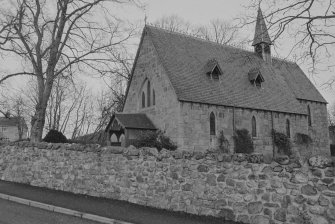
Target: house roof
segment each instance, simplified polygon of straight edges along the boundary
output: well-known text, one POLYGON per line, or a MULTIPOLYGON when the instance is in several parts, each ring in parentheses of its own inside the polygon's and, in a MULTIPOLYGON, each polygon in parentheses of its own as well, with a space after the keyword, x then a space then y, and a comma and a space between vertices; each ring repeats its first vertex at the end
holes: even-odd
POLYGON ((121 126, 126 129, 138 129, 151 130, 155 130, 157 129, 153 124, 146 114, 133 113, 131 114, 122 113, 118 114, 115 114, 112 116, 110 121, 106 128, 106 132, 107 131, 114 120, 115 118, 121 126))
MULTIPOLYGON (((0 117, 0 126, 5 126, 9 127, 14 126, 18 126, 20 121, 20 118, 18 117, 12 117, 8 118, 4 117, 0 117)), ((22 118, 21 117, 23 124, 23 128, 27 128, 27 126, 25 120, 22 118)))
POLYGON ((306 114, 306 109, 301 106, 296 98, 326 103, 325 100, 302 71, 297 64, 282 60, 273 58, 272 65, 266 63, 254 53, 244 50, 226 45, 219 44, 184 34, 169 31, 147 25, 144 30, 144 33, 149 36, 153 43, 159 58, 170 80, 179 100, 209 104, 242 107, 256 109, 301 114, 306 114), (210 59, 215 59, 223 73, 220 80, 213 80, 208 78, 204 73, 204 69, 210 59), (265 80, 261 88, 256 88, 250 84, 248 77, 248 71, 257 67, 265 80))
POLYGON ((265 43, 272 44, 268 32, 268 28, 267 30, 266 24, 261 10, 259 7, 257 17, 255 30, 254 39, 252 45, 253 46, 260 43, 265 43))

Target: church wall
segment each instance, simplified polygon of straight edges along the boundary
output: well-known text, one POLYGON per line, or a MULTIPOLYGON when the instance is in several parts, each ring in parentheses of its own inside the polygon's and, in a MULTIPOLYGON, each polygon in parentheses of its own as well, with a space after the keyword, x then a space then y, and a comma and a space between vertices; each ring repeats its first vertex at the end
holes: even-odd
POLYGON ((309 153, 315 155, 315 154, 319 154, 321 153, 326 155, 330 155, 330 151, 329 147, 330 143, 329 138, 328 124, 327 115, 327 111, 326 104, 304 100, 300 100, 300 102, 306 109, 306 113, 307 111, 307 106, 309 105, 311 113, 311 126, 307 126, 309 136, 313 139, 313 143, 311 148, 310 146, 309 153))
MULTIPOLYGON (((252 130, 251 121, 253 116, 255 116, 256 122, 257 137, 253 137, 253 140, 256 153, 273 154, 274 148, 270 130, 274 129, 278 132, 286 133, 286 121, 289 120, 290 126, 290 136, 293 148, 298 149, 294 142, 294 138, 296 133, 308 134, 308 123, 307 116, 301 115, 273 112, 249 109, 235 108, 222 106, 218 106, 186 102, 181 102, 181 141, 184 150, 199 151, 210 148, 217 147, 217 138, 220 132, 223 131, 225 136, 230 142, 230 151, 233 152, 234 150, 233 134, 234 130, 233 125, 233 117, 235 117, 235 129, 247 129, 251 135, 252 130), (211 142, 210 133, 210 126, 209 117, 211 112, 215 113, 216 123, 216 140, 214 146, 211 142)), ((306 147, 303 149, 305 154, 310 153, 306 147)), ((301 146, 298 150, 302 150, 301 146)))
POLYGON ((227 139, 231 142, 231 134, 233 130, 232 119, 233 116, 231 108, 221 106, 217 106, 202 104, 195 103, 181 102, 181 121, 180 125, 182 130, 181 132, 182 136, 181 144, 184 145, 182 149, 187 150, 194 150, 196 151, 206 149, 211 146, 210 137, 210 130, 209 117, 211 112, 213 112, 215 116, 216 120, 216 135, 218 135, 221 130, 223 130, 227 139))
POLYGON ((127 98, 125 104, 123 112, 126 113, 145 113, 151 120, 157 128, 166 133, 174 142, 179 143, 179 131, 178 127, 180 110, 178 101, 176 95, 164 69, 158 57, 153 44, 148 36, 144 36, 133 75, 127 98), (142 108, 142 89, 146 94, 147 83, 149 79, 151 88, 155 90, 155 105, 152 105, 153 99, 153 94, 151 91, 151 105, 148 107, 142 108))

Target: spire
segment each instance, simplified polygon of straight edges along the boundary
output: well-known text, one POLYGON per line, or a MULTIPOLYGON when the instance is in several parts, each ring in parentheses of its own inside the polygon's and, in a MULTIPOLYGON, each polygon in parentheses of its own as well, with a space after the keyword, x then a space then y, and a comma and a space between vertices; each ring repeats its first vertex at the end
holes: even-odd
POLYGON ((260 7, 259 6, 258 12, 256 24, 254 39, 252 45, 253 46, 254 46, 261 43, 266 43, 270 45, 272 44, 268 32, 264 18, 260 7))

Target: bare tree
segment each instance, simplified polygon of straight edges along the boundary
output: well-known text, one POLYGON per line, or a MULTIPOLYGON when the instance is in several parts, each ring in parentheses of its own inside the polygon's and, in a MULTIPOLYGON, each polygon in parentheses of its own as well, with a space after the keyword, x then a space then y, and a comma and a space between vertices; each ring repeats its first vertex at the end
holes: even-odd
POLYGON ((154 25, 174 32, 183 32, 200 37, 206 40, 215 42, 221 44, 230 44, 243 45, 246 41, 239 37, 239 33, 237 27, 230 22, 225 20, 219 19, 212 20, 209 24, 204 25, 200 26, 196 25, 193 25, 186 21, 176 15, 168 16, 163 17, 155 22, 154 21, 154 25))
MULTIPOLYGON (((257 0, 251 0, 247 6, 248 11, 255 12, 260 5, 261 4, 272 40, 275 41, 283 36, 289 37, 294 43, 290 52, 294 52, 297 60, 305 60, 308 58, 311 62, 313 71, 315 71, 317 65, 321 65, 326 60, 332 62, 331 68, 335 66, 334 60, 335 42, 335 2, 331 0, 302 0, 298 1, 294 0, 275 0, 277 1, 265 0, 261 1, 257 0)), ((256 17, 254 15, 243 18, 242 24, 254 24, 256 17)), ((329 69, 328 64, 326 69, 329 69)))
POLYGON ((136 3, 135 0, 38 0, 31 1, 24 0, 14 0, 8 3, 12 5, 8 11, 4 10, 0 11, 0 51, 18 56, 25 64, 24 69, 10 74, 0 74, 0 84, 10 78, 21 75, 28 75, 34 77, 38 88, 37 102, 31 124, 31 140, 37 142, 41 140, 45 121, 46 110, 53 85, 56 78, 61 75, 70 76, 75 72, 83 72, 103 74, 110 70, 113 66, 115 52, 117 52, 120 45, 130 38, 134 33, 134 29, 124 30, 119 21, 109 13, 108 8, 115 4, 128 3, 136 3), (92 16, 97 13, 100 15, 99 19, 92 16))
POLYGON ((335 126, 335 101, 329 105, 327 106, 329 106, 328 109, 328 125, 331 126, 335 126))
POLYGON ((27 127, 24 117, 25 113, 25 109, 26 107, 23 98, 20 96, 16 97, 14 100, 13 110, 14 114, 12 115, 16 117, 18 122, 17 126, 18 130, 19 140, 21 140, 23 139, 23 135, 27 127))
POLYGON ((154 25, 174 32, 180 31, 187 32, 192 31, 192 29, 191 24, 183 19, 177 15, 172 15, 168 16, 164 16, 158 20, 154 22, 154 25))
POLYGON ((27 128, 26 122, 25 121, 27 117, 26 115, 27 113, 27 106, 21 94, 9 94, 7 93, 6 95, 2 94, 1 98, 0 107, 2 106, 4 107, 6 112, 0 112, 7 118, 13 118, 17 119, 17 125, 19 137, 20 141, 23 137, 24 132, 27 128))
POLYGON ((230 23, 224 20, 217 19, 215 20, 210 21, 209 25, 205 26, 202 26, 197 29, 197 33, 202 37, 207 40, 213 41, 220 44, 229 44, 235 42, 236 42, 237 34, 237 28, 235 27, 230 23))

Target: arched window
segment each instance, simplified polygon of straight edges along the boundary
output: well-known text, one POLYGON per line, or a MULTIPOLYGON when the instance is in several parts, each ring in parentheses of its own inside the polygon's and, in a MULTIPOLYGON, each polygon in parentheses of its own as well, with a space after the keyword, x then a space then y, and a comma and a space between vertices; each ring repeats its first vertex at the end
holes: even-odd
POLYGON ((111 136, 110 140, 113 144, 114 143, 118 142, 117 136, 113 133, 111 136))
POLYGON ((211 112, 210 117, 210 135, 215 135, 216 133, 216 131, 215 128, 216 130, 215 125, 215 116, 213 112, 211 112))
POLYGON ((286 121, 286 133, 287 137, 291 138, 289 137, 291 137, 290 132, 290 122, 288 118, 286 121))
POLYGON ((147 86, 147 106, 150 107, 150 95, 151 97, 150 93, 151 89, 150 85, 150 81, 148 81, 147 86))
POLYGON ((153 105, 155 105, 155 90, 153 90, 153 101, 152 99, 153 103, 152 101, 153 105))
POLYGON ((257 136, 256 121, 255 117, 253 115, 252 120, 252 137, 256 137, 257 136))
POLYGON ((145 94, 146 93, 142 92, 142 108, 146 107, 145 106, 145 94))
POLYGON ((307 108, 308 118, 308 125, 311 126, 312 126, 311 114, 310 107, 308 104, 307 108))

